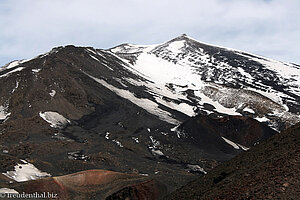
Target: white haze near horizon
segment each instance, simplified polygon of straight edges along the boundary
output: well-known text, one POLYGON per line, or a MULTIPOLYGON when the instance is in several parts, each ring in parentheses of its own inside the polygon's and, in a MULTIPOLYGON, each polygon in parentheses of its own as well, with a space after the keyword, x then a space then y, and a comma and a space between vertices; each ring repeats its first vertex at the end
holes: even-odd
POLYGON ((71 44, 82 46, 92 46, 96 48, 109 48, 122 43, 147 44, 153 44, 165 42, 184 33, 200 41, 233 48, 275 59, 300 64, 300 0, 294 0, 171 0, 80 0, 0 0, 0 66, 17 59, 27 59, 49 51, 56 46, 71 44))

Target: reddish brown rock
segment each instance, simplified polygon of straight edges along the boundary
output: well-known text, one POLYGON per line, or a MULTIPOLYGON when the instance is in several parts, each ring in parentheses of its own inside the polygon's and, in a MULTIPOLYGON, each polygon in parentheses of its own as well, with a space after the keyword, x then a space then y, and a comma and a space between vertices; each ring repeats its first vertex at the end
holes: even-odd
POLYGON ((162 184, 155 180, 147 177, 134 174, 129 174, 110 171, 102 170, 89 170, 67 175, 50 178, 46 178, 27 182, 17 183, 12 187, 20 193, 24 192, 28 194, 37 193, 41 194, 45 192, 53 194, 57 194, 58 199, 70 200, 77 199, 123 199, 127 198, 132 199, 157 199, 166 193, 166 187, 162 184))

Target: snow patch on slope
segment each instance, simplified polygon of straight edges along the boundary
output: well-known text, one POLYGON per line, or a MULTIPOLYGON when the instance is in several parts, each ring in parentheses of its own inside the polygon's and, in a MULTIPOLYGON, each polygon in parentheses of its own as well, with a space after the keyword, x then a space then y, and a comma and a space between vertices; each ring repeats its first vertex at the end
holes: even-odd
POLYGON ((48 173, 44 172, 42 172, 33 165, 34 164, 28 163, 27 162, 23 164, 17 164, 14 168, 16 169, 13 171, 9 171, 5 173, 1 173, 4 175, 18 182, 22 182, 32 180, 39 179, 44 177, 48 177, 52 176, 48 173))
POLYGON ((240 149, 238 145, 235 143, 223 137, 222 138, 223 140, 230 145, 235 149, 240 149))
POLYGON ((20 193, 16 191, 16 190, 8 188, 0 188, 0 194, 7 194, 5 193, 13 194, 17 194, 20 193))
POLYGON ((204 174, 208 174, 207 173, 203 168, 198 165, 196 165, 188 164, 187 167, 190 172, 200 172, 204 174))
POLYGON ((12 114, 7 111, 8 109, 8 107, 5 107, 1 105, 0 108, 0 120, 5 120, 8 119, 6 118, 12 114))
POLYGON ((49 111, 47 112, 43 112, 45 113, 40 112, 39 114, 41 118, 42 118, 47 122, 51 124, 50 126, 54 128, 62 128, 64 127, 69 123, 71 122, 63 116, 56 112, 53 112, 49 111))
POLYGON ((176 41, 171 43, 170 43, 167 48, 168 50, 175 54, 181 53, 181 50, 179 50, 185 46, 185 42, 183 41, 176 41))
POLYGON ((19 67, 15 69, 4 74, 0 76, 0 78, 9 76, 10 74, 20 71, 24 69, 24 67, 19 67))
POLYGON ((101 61, 92 55, 89 56, 91 57, 95 60, 99 62, 101 61))
POLYGON ((37 73, 41 71, 41 69, 32 69, 33 74, 34 73, 37 73))
POLYGON ((56 93, 56 91, 54 90, 50 90, 52 91, 48 94, 52 97, 54 97, 56 93))
POLYGON ((122 148, 124 147, 121 142, 115 139, 114 139, 111 141, 117 144, 117 146, 118 146, 122 148))
POLYGON ((149 146, 149 149, 153 155, 160 156, 164 156, 164 154, 160 149, 160 142, 158 140, 154 139, 154 137, 153 136, 149 136, 150 139, 152 144, 149 146))
POLYGON ((16 67, 21 64, 27 62, 31 60, 32 59, 25 59, 23 60, 16 60, 9 63, 7 65, 0 69, 0 71, 7 69, 10 69, 16 67))
POLYGON ((17 79, 16 84, 15 88, 12 90, 12 93, 14 93, 19 86, 19 81, 17 79))
POLYGON ((253 114, 256 112, 252 109, 247 107, 246 107, 242 110, 253 114))
POLYGON ((266 117, 264 115, 263 117, 259 117, 253 118, 256 120, 260 122, 266 122, 270 120, 266 117))
POLYGON ((4 68, 9 69, 10 69, 15 67, 19 65, 21 63, 19 62, 21 61, 17 60, 15 61, 14 61, 10 63, 4 68))
POLYGON ((141 142, 139 140, 139 138, 135 137, 134 137, 131 138, 137 143, 141 142))
POLYGON ((161 84, 170 83, 174 83, 178 85, 191 85, 193 84, 197 86, 203 86, 202 82, 197 74, 193 73, 193 69, 190 67, 177 64, 175 64, 166 60, 157 57, 153 54, 152 54, 145 53, 140 55, 137 59, 136 64, 132 67, 141 73, 144 74, 156 83, 163 83, 161 84))
POLYGON ((233 147, 233 148, 239 150, 237 149, 241 149, 245 151, 249 150, 250 149, 244 146, 239 144, 227 139, 224 137, 221 138, 227 143, 233 147))

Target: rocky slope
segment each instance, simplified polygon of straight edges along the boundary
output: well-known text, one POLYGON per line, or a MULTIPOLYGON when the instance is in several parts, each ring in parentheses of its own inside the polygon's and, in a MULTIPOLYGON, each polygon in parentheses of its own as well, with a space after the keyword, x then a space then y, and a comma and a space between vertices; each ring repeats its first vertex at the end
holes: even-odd
POLYGON ((210 173, 188 184, 170 195, 167 199, 298 199, 300 194, 300 144, 300 124, 298 124, 258 145, 247 152, 245 152, 213 169, 210 173))

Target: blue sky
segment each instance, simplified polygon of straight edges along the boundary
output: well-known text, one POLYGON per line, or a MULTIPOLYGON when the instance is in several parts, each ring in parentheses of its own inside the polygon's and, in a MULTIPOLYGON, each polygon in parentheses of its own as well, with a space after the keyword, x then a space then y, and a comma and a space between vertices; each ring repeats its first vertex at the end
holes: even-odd
POLYGON ((0 66, 17 59, 27 59, 49 51, 54 47, 69 44, 81 46, 92 46, 96 48, 109 48, 122 43, 149 44, 161 43, 184 33, 200 41, 242 50, 278 60, 300 64, 300 0, 175 0, 64 0, 0 0, 0 66))

